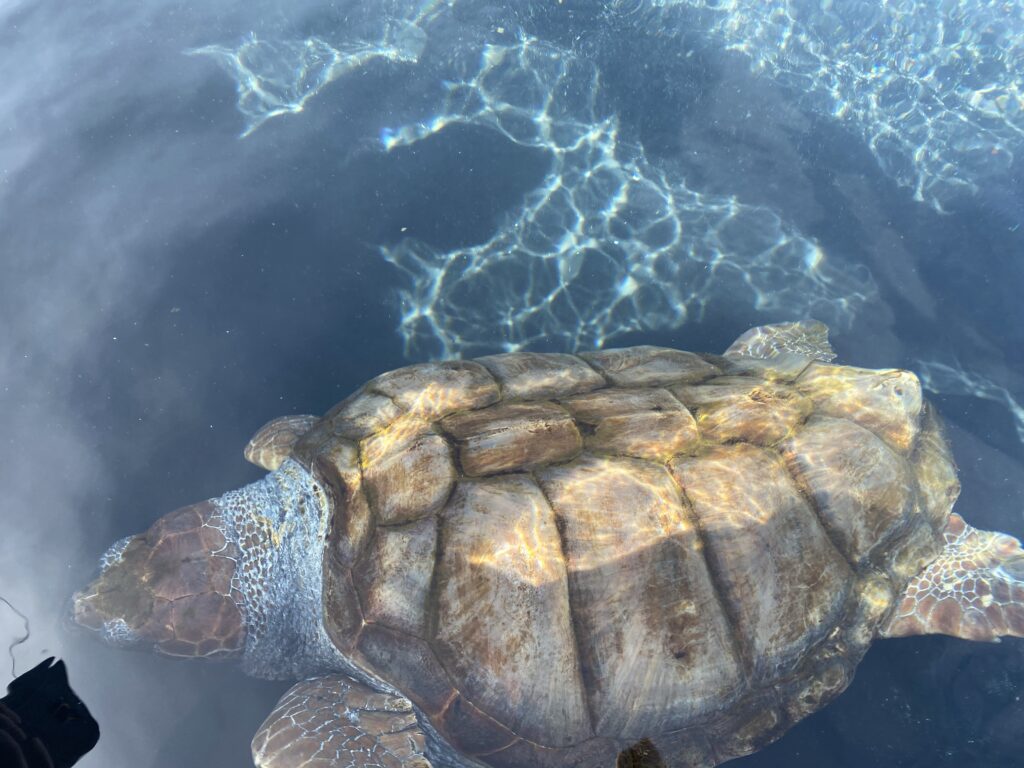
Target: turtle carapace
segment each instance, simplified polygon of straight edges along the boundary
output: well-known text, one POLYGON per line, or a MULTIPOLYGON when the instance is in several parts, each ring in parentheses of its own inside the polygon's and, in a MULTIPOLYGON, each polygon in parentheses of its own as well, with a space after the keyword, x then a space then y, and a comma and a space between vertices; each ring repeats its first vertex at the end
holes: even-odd
POLYGON ((115 643, 144 644, 174 656, 238 657, 249 674, 297 680, 256 734, 252 755, 260 768, 316 766, 468 766, 561 768, 626 765, 712 766, 760 748, 843 691, 873 638, 936 633, 984 641, 1024 633, 1024 552, 1016 538, 974 529, 951 510, 959 492, 956 468, 936 415, 912 372, 835 366, 823 324, 802 322, 753 328, 720 356, 646 346, 569 355, 522 352, 411 366, 380 375, 321 417, 295 416, 270 421, 249 443, 245 456, 271 472, 252 485, 168 514, 144 533, 121 541, 105 555, 100 578, 74 598, 75 619, 115 643))

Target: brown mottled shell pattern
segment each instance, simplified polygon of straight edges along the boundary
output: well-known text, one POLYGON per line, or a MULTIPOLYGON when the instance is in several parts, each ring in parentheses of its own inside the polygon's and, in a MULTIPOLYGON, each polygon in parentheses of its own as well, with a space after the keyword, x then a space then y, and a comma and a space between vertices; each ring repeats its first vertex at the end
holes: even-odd
POLYGON ((325 625, 341 651, 399 688, 456 748, 494 767, 613 765, 621 748, 650 742, 670 764, 711 765, 755 750, 839 694, 910 578, 939 553, 957 486, 950 458, 913 373, 835 366, 788 353, 777 361, 705 355, 647 346, 576 355, 513 353, 465 361, 414 365, 379 376, 321 418, 296 444, 292 455, 310 469, 334 506, 325 562, 325 625))

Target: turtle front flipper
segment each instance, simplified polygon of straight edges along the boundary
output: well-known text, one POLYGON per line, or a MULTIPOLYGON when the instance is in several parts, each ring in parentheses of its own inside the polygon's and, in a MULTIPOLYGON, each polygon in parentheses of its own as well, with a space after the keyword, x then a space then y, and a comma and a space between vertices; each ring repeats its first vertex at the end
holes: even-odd
POLYGON ((884 637, 929 634, 944 634, 976 641, 996 641, 1002 636, 1024 637, 1024 550, 1018 540, 1006 534, 975 529, 956 514, 951 514, 945 530, 946 546, 938 558, 910 582, 894 614, 880 634, 884 637))
POLYGON ((327 768, 335 766, 386 768, 432 768, 425 756, 425 737, 410 702, 405 698, 379 692, 344 675, 330 675, 305 680, 290 688, 258 730, 252 742, 252 755, 257 768, 327 768))
POLYGON ((766 359, 770 359, 780 355, 793 354, 825 362, 831 362, 836 356, 828 340, 829 328, 823 323, 812 320, 772 324, 755 327, 747 331, 737 338, 724 354, 728 356, 735 355, 766 359))
POLYGON ((250 462, 269 471, 277 470, 291 452, 297 441, 319 421, 318 417, 310 415, 292 415, 277 418, 267 423, 256 432, 244 449, 244 457, 250 462))

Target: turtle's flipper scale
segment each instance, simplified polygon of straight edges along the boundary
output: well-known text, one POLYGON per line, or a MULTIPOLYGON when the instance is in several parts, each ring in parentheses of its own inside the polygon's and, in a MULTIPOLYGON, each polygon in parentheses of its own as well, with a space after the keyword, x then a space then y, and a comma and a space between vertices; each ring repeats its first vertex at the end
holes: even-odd
POLYGON ((424 757, 425 739, 410 702, 403 697, 380 693, 344 675, 330 675, 299 682, 288 691, 258 730, 252 742, 253 760, 258 768, 420 768, 431 768, 430 762, 424 757))
POLYGON ((745 332, 726 350, 725 355, 738 355, 765 359, 769 359, 786 354, 794 354, 824 362, 831 362, 836 356, 828 340, 828 327, 821 322, 810 320, 773 324, 755 327, 745 332))
POLYGON ((979 641, 996 641, 1002 636, 1024 637, 1024 550, 1017 539, 1002 533, 978 530, 965 523, 959 515, 952 514, 945 530, 946 546, 941 555, 909 584, 895 613, 881 633, 883 637, 929 634, 943 634, 979 641))

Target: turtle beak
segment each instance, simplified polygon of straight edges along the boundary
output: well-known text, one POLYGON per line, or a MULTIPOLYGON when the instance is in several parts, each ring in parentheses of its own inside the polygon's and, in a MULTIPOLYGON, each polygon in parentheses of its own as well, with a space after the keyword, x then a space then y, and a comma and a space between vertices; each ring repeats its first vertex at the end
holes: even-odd
POLYGON ((245 636, 243 617, 231 594, 231 583, 237 558, 219 526, 220 517, 215 503, 207 501, 181 508, 158 520, 146 533, 132 536, 115 543, 101 559, 101 573, 89 586, 73 595, 71 615, 75 624, 96 631, 104 641, 119 646, 151 645, 162 654, 186 657, 227 657, 241 655, 245 636))
POLYGON ((72 596, 71 619, 77 625, 98 633, 102 639, 113 645, 125 647, 137 645, 142 639, 140 632, 152 614, 153 601, 139 578, 139 559, 145 548, 145 536, 141 535, 124 538, 112 545, 100 559, 100 574, 85 588, 72 596))

